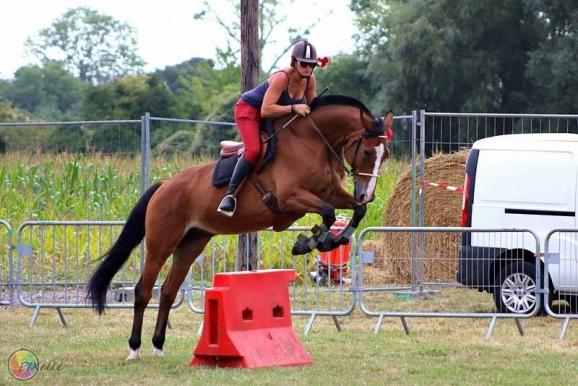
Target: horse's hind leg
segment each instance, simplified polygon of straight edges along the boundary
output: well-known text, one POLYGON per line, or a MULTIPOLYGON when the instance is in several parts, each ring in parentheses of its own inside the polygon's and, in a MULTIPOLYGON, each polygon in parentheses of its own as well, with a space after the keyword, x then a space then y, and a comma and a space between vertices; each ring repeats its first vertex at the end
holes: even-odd
POLYGON ((195 229, 190 229, 173 253, 173 263, 169 273, 161 289, 161 293, 160 302, 155 330, 152 340, 153 344, 153 355, 158 356, 164 356, 163 351, 167 324, 170 311, 180 287, 184 280, 188 272, 191 265, 204 248, 213 235, 195 229))
POLYGON ((129 339, 129 344, 130 350, 129 355, 125 360, 134 360, 138 358, 138 354, 141 343, 141 336, 144 312, 150 300, 153 288, 159 273, 167 258, 169 253, 163 258, 158 258, 159 255, 154 254, 149 251, 147 255, 141 276, 135 288, 135 297, 134 308, 133 325, 131 335, 129 339))

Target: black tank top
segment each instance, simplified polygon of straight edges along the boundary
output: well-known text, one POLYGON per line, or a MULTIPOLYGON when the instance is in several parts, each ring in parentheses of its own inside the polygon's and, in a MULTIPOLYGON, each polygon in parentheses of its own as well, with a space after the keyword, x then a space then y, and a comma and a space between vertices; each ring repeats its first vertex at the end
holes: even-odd
MULTIPOLYGON (((268 79, 256 87, 246 92, 241 95, 241 99, 242 99, 249 104, 259 110, 261 109, 265 93, 269 86, 268 79)), ((276 104, 283 105, 301 104, 306 103, 305 93, 302 98, 297 99, 289 97, 288 89, 289 81, 287 87, 281 94, 276 104)), ((287 77, 290 75, 285 71, 281 70, 280 72, 286 73, 287 77)), ((307 78, 306 91, 309 82, 309 78, 307 78)))

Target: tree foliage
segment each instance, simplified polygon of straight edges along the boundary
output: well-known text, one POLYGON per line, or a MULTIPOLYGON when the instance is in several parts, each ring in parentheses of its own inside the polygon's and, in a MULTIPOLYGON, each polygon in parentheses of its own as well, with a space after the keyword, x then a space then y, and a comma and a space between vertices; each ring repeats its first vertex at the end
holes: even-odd
POLYGON ((175 96, 167 86, 158 76, 150 75, 139 75, 137 76, 127 76, 104 84, 91 87, 87 91, 83 108, 83 118, 90 120, 115 119, 139 119, 146 111, 155 116, 174 117, 175 96))
POLYGON ((38 119, 57 120, 76 118, 80 110, 86 85, 82 81, 75 77, 58 62, 46 62, 42 66, 30 65, 18 69, 13 80, 6 83, 1 92, 4 97, 12 102, 15 107, 38 119))
POLYGON ((94 83, 102 83, 124 75, 137 73, 141 70, 144 63, 137 53, 137 46, 134 28, 111 17, 85 7, 80 7, 69 10, 49 27, 40 31, 38 36, 26 40, 26 45, 32 54, 43 62, 50 61, 61 61, 72 72, 82 80, 94 83))
POLYGON ((578 83, 578 69, 575 64, 578 60, 578 9, 574 0, 538 0, 531 3, 542 27, 542 39, 537 49, 529 53, 530 59, 528 63, 527 74, 534 88, 532 97, 534 108, 540 108, 540 111, 554 113, 576 113, 578 109, 578 98, 575 90, 578 83))
POLYGON ((362 35, 359 54, 366 57, 369 63, 366 75, 373 84, 381 84, 373 96, 402 111, 417 108, 448 111, 524 112, 533 111, 576 112, 576 99, 568 89, 577 81, 575 66, 568 65, 576 59, 576 31, 577 23, 575 2, 568 0, 489 0, 484 2, 465 0, 458 3, 448 0, 353 0, 351 6, 362 35))

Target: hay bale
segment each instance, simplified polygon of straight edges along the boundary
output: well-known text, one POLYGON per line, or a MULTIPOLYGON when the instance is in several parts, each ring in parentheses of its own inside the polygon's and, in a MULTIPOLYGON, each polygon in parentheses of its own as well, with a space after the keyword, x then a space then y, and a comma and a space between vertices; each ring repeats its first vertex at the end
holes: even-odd
MULTIPOLYGON (((387 279, 387 283, 411 283, 411 233, 384 233, 382 239, 372 246, 375 253, 375 259, 374 268, 378 268, 387 279)), ((425 282, 455 282, 455 272, 457 268, 457 255, 460 239, 460 234, 436 233, 427 233, 425 237, 425 282)), ((462 199, 462 194, 426 185, 424 189, 425 197, 425 226, 459 226, 460 222, 462 199)), ((425 161, 425 181, 438 182, 454 186, 462 186, 465 175, 465 164, 467 156, 467 149, 456 153, 448 154, 436 154, 425 161)), ((390 199, 385 213, 384 226, 411 226, 412 222, 411 199, 412 175, 410 167, 398 180, 394 191, 390 199)), ((419 179, 419 169, 417 175, 419 179)))

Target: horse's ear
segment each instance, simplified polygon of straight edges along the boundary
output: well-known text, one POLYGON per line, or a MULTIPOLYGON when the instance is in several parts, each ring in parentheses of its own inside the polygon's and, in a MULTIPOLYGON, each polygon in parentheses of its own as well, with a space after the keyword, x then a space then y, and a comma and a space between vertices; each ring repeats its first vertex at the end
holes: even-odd
POLYGON ((384 118, 385 133, 387 140, 392 140, 393 138, 393 129, 392 131, 393 125, 393 111, 389 110, 386 114, 384 118))

